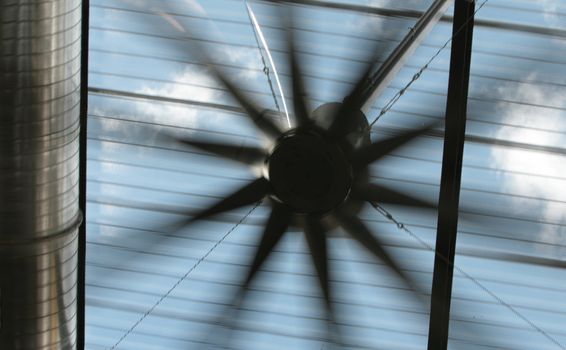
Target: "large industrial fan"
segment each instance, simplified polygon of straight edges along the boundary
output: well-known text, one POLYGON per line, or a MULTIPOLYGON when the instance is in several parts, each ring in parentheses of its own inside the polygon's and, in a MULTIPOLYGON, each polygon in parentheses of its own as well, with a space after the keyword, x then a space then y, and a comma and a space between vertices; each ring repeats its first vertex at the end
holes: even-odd
MULTIPOLYGON (((324 298, 333 335, 339 344, 338 328, 333 326, 332 291, 329 285, 327 234, 329 230, 340 227, 392 270, 408 288, 418 295, 419 291, 415 283, 407 276, 376 235, 371 232, 357 215, 365 203, 386 203, 406 206, 434 208, 433 204, 385 186, 371 183, 367 166, 432 129, 432 124, 372 143, 370 139, 370 126, 362 109, 375 99, 375 91, 376 69, 372 63, 357 74, 356 83, 341 101, 324 103, 312 112, 309 107, 300 58, 297 52, 292 10, 283 6, 280 12, 285 27, 289 64, 291 71, 293 111, 295 126, 284 128, 274 121, 270 112, 247 97, 241 84, 232 80, 216 65, 205 47, 196 45, 194 49, 211 73, 243 108, 248 118, 268 141, 264 148, 212 142, 192 137, 176 138, 178 142, 260 169, 260 176, 206 209, 193 215, 186 224, 213 216, 230 210, 264 201, 272 207, 251 265, 233 305, 237 307, 260 268, 290 226, 303 230, 324 298)), ((374 59, 388 49, 377 44, 371 50, 374 59)))
MULTIPOLYGON (((418 299, 422 293, 418 285, 404 272, 399 263, 388 251, 383 242, 366 225, 359 216, 363 206, 369 203, 373 205, 386 204, 434 209, 436 205, 409 193, 371 182, 369 166, 388 156, 394 151, 421 136, 434 132, 441 123, 431 123, 372 143, 370 133, 373 123, 369 123, 365 113, 372 105, 378 95, 403 64, 403 59, 420 43, 416 37, 422 38, 439 18, 450 1, 435 1, 429 10, 393 52, 381 67, 376 67, 375 62, 384 60, 383 54, 392 51, 379 41, 369 51, 373 62, 355 73, 354 85, 340 100, 324 103, 312 111, 308 98, 309 92, 305 83, 304 66, 299 53, 295 29, 296 18, 291 7, 281 3, 279 12, 288 54, 288 64, 291 74, 293 125, 285 128, 273 118, 274 113, 247 96, 245 87, 227 74, 216 62, 220 60, 196 40, 190 42, 191 50, 188 54, 198 57, 212 75, 243 109, 247 118, 255 125, 257 132, 267 140, 265 147, 243 146, 192 137, 182 137, 165 134, 159 139, 178 142, 190 148, 195 148, 249 166, 259 176, 206 209, 193 214, 180 226, 191 225, 197 221, 207 219, 234 209, 263 203, 269 205, 270 212, 251 264, 239 291, 234 297, 231 307, 237 309, 245 297, 248 289, 264 263, 289 228, 303 231, 324 299, 328 322, 334 344, 340 345, 339 327, 334 323, 335 317, 332 300, 333 291, 329 282, 328 252, 327 241, 329 232, 339 229, 358 242, 377 259, 386 265, 418 299)), ((163 17, 167 23, 178 29, 181 25, 170 15, 174 12, 161 9, 153 12, 163 17)), ((190 38, 191 28, 182 27, 183 34, 190 38)), ((233 322, 237 316, 227 312, 233 322)))

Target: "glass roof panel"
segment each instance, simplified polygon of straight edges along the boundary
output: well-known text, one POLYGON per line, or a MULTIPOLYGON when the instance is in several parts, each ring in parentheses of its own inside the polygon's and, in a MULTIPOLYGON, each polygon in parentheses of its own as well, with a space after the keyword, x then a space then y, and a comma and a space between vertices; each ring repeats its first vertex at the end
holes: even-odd
MULTIPOLYGON (((91 0, 89 71, 86 341, 88 349, 107 349, 119 344, 118 349, 200 349, 218 341, 211 333, 225 331, 233 349, 330 349, 323 299, 302 229, 291 228, 264 266, 234 318, 224 316, 249 267, 270 209, 265 202, 250 213, 249 206, 185 227, 181 224, 190 216, 260 175, 260 171, 171 141, 177 136, 268 148, 269 144, 226 90, 213 79, 194 42, 210 50, 214 63, 264 108, 274 111, 283 104, 270 68, 275 97, 271 91, 243 0, 171 1, 91 0), (231 333, 216 324, 234 320, 231 333)), ((477 13, 471 69, 467 133, 462 179, 461 208, 450 329, 451 349, 565 349, 566 299, 565 194, 566 40, 565 1, 515 1, 491 0, 477 13)), ((381 48, 378 59, 381 63, 416 21, 412 14, 425 10, 432 1, 324 1, 317 6, 296 5, 297 44, 312 109, 330 101, 340 101, 355 82, 355 72, 371 59, 368 50, 377 40, 381 48), (404 11, 406 17, 369 14, 372 8, 404 11)), ((329 232, 329 266, 336 321, 347 349, 426 349, 428 333, 428 296, 423 303, 385 266, 337 228, 329 232)), ((411 233, 402 230, 368 205, 358 215, 425 294, 430 293, 436 232, 436 212, 385 204, 385 208, 411 233)), ((370 165, 371 181, 434 202, 438 197, 443 142, 441 130, 435 130, 370 165)), ((373 141, 444 117, 450 51, 446 48, 371 131, 373 141)), ((370 121, 451 36, 450 8, 366 115, 370 121)), ((291 77, 280 14, 270 2, 250 1, 276 63, 288 107, 292 106, 291 77)), ((271 113, 273 121, 285 126, 283 114, 271 113)))

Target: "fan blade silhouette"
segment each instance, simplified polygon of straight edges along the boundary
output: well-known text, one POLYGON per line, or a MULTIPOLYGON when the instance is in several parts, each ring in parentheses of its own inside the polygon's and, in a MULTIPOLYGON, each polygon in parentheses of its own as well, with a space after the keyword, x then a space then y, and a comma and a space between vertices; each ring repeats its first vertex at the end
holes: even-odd
POLYGON ((355 239, 380 260, 384 262, 391 270, 395 272, 398 276, 411 290, 415 291, 419 290, 407 275, 402 270, 396 261, 386 251, 383 244, 373 235, 365 225, 358 217, 346 212, 342 210, 337 210, 333 215, 340 223, 347 233, 355 239))
POLYGON ((362 99, 364 91, 368 88, 368 84, 370 81, 370 77, 373 69, 373 65, 368 65, 366 69, 357 80, 353 88, 345 97, 341 106, 333 117, 333 121, 328 130, 331 137, 336 138, 344 135, 344 130, 346 129, 348 121, 348 117, 360 110, 364 102, 362 99))
POLYGON ((438 125, 438 123, 434 123, 418 129, 406 132, 387 139, 376 142, 356 150, 351 157, 351 161, 354 167, 362 167, 379 160, 393 151, 398 148, 409 142, 417 137, 425 134, 433 128, 433 127, 438 125))
MULTIPOLYGON (((274 139, 281 135, 282 130, 267 118, 264 112, 259 110, 255 104, 244 96, 242 87, 237 85, 229 80, 224 74, 213 65, 209 63, 210 70, 220 83, 221 82, 231 94, 244 109, 251 120, 265 135, 271 139, 274 139)), ((205 52, 203 47, 202 50, 205 52)))
POLYGON ((247 289, 250 284, 262 265, 286 231, 291 221, 292 215, 288 208, 281 204, 275 204, 268 220, 263 234, 248 274, 242 288, 247 289))
POLYGON ((293 107, 298 124, 298 126, 311 126, 312 122, 309 117, 309 112, 308 103, 306 97, 306 88, 302 77, 303 75, 299 60, 295 42, 295 36, 292 30, 287 30, 288 35, 287 36, 291 70, 293 97, 293 107))
POLYGON ((189 139, 179 139, 177 141, 184 144, 212 153, 222 156, 229 159, 249 165, 255 164, 264 160, 268 154, 262 148, 239 146, 207 142, 202 142, 189 139))
MULTIPOLYGON (((436 125, 429 125, 419 129, 408 131, 388 139, 370 143, 366 119, 361 122, 353 119, 353 115, 363 115, 360 109, 363 104, 376 63, 390 49, 381 42, 376 42, 370 50, 372 61, 357 72, 355 83, 342 100, 323 117, 329 124, 315 118, 309 107, 303 70, 292 24, 295 17, 287 10, 284 23, 291 76, 293 110, 297 125, 289 130, 283 130, 266 115, 265 110, 245 95, 243 86, 235 82, 213 62, 207 49, 196 41, 191 42, 194 53, 207 67, 212 76, 227 90, 260 132, 273 143, 268 149, 264 149, 198 140, 186 137, 175 137, 181 144, 245 164, 262 164, 266 175, 250 182, 211 206, 193 215, 182 224, 186 225, 240 207, 253 204, 264 199, 272 208, 253 260, 232 307, 238 307, 262 266, 290 225, 303 229, 324 301, 330 328, 338 332, 332 305, 332 293, 328 263, 327 235, 330 228, 326 226, 325 219, 330 217, 353 239, 357 241, 375 257, 391 269, 403 284, 416 295, 422 294, 421 290, 382 243, 364 224, 357 215, 363 201, 395 203, 401 205, 434 208, 433 204, 379 185, 370 184, 367 175, 369 165, 430 131, 436 125), (362 130, 353 142, 349 137, 353 126, 355 130, 362 130)), ((334 342, 341 343, 339 336, 330 335, 334 342)), ((184 28, 184 32, 191 33, 190 28, 184 28)))
POLYGON ((250 205, 263 199, 267 195, 269 194, 270 190, 269 182, 264 178, 259 178, 246 185, 219 202, 205 210, 193 216, 187 223, 194 221, 199 220, 227 211, 241 207, 246 205, 250 205))

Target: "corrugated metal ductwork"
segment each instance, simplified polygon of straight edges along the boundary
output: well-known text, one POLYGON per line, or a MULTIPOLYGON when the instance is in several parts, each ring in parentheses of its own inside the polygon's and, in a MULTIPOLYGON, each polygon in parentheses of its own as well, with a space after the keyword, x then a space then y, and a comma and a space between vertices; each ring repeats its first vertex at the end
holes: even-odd
POLYGON ((78 202, 80 68, 81 44, 81 0, 3 0, 0 5, 0 34, 2 41, 0 48, 1 89, 0 124, 0 349, 73 349, 76 343, 77 251, 77 229, 81 219, 78 202))

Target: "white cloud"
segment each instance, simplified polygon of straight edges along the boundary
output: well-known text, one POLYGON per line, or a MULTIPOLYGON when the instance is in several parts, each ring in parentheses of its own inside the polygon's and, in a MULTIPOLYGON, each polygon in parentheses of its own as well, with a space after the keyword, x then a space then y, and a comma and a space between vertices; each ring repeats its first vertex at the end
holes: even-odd
MULTIPOLYGON (((224 95, 221 91, 211 88, 219 86, 211 74, 204 69, 194 66, 187 66, 184 71, 173 73, 170 83, 157 88, 148 85, 141 88, 137 92, 154 96, 161 96, 183 100, 193 100, 203 102, 221 103, 224 95)), ((151 118, 151 122, 170 124, 193 128, 198 127, 198 111, 182 105, 156 103, 150 104, 144 102, 137 105, 138 112, 151 118)), ((254 83, 260 75, 258 69, 260 62, 256 50, 222 47, 214 56, 220 59, 216 61, 240 67, 238 73, 231 76, 232 81, 254 83)))
MULTIPOLYGON (((136 92, 153 96, 160 96, 183 100, 193 100, 201 102, 223 103, 224 94, 220 91, 213 88, 219 86, 205 69, 190 64, 181 72, 172 72, 169 83, 157 87, 148 83, 136 92)), ((205 60, 207 56, 215 62, 204 62, 211 63, 225 64, 239 67, 238 72, 229 76, 235 82, 248 82, 257 80, 261 71, 261 61, 257 50, 246 48, 238 48, 227 46, 216 46, 204 55, 200 56, 201 47, 193 46, 195 57, 205 60)), ((170 124, 188 128, 199 128, 198 111, 188 106, 171 103, 155 103, 141 102, 136 105, 138 115, 142 114, 146 120, 160 124, 170 124)), ((167 28, 186 36, 196 28, 186 28, 187 23, 175 17, 168 14, 168 12, 188 13, 208 17, 206 10, 197 0, 182 0, 174 4, 161 4, 156 7, 154 2, 149 3, 144 0, 136 2, 132 0, 123 0, 131 3, 135 6, 148 8, 161 17, 168 24, 167 28)), ((209 39, 222 40, 223 35, 213 21, 205 21, 205 30, 209 39)), ((210 125, 210 120, 206 119, 207 124, 210 125)))
MULTIPOLYGON (((562 156, 522 150, 510 150, 502 148, 494 148, 491 154, 492 166, 499 168, 543 175, 538 177, 508 174, 503 178, 504 188, 511 193, 527 196, 539 197, 546 200, 542 206, 533 206, 532 201, 524 199, 517 199, 517 207, 522 207, 527 212, 537 212, 540 219, 558 223, 566 223, 566 205, 557 201, 566 199, 566 187, 563 180, 552 181, 543 176, 550 176, 563 177, 566 172, 566 158, 562 156)), ((562 110, 537 107, 532 105, 500 103, 498 107, 498 114, 502 116, 503 122, 524 126, 524 128, 501 128, 494 137, 500 139, 513 140, 529 144, 543 144, 562 145, 566 144, 566 136, 562 133, 543 133, 545 139, 541 139, 541 132, 532 128, 551 129, 565 129, 566 116, 562 110)), ((534 104, 562 107, 566 107, 566 102, 563 91, 559 89, 544 89, 539 86, 531 84, 523 84, 517 89, 512 89, 508 86, 500 87, 497 91, 498 96, 507 100, 524 101, 534 104)), ((538 233, 542 241, 552 243, 563 242, 566 237, 566 231, 562 227, 546 225, 542 232, 538 233)), ((531 74, 526 80, 534 80, 537 74, 531 74)))
MULTIPOLYGON (((343 14, 348 16, 346 21, 345 26, 347 30, 351 30, 355 32, 368 33, 375 33, 379 37, 384 36, 384 30, 387 29, 384 25, 385 19, 382 17, 369 14, 355 14, 343 14)), ((395 2, 392 0, 368 0, 367 6, 371 7, 384 8, 390 8, 395 2)))
POLYGON ((563 16, 556 15, 560 7, 561 0, 539 0, 542 9, 544 14, 544 18, 547 23, 558 27, 565 28, 566 24, 564 22, 563 16))
POLYGON ((197 0, 185 0, 184 1, 189 8, 190 8, 191 12, 196 13, 202 15, 207 15, 206 11, 204 9, 197 0))
MULTIPOLYGON (((172 4, 162 3, 160 7, 156 7, 154 1, 140 0, 121 0, 125 3, 137 8, 144 9, 148 9, 157 13, 164 11, 171 11, 172 4)), ((180 2, 187 7, 191 12, 201 15, 206 15, 206 11, 204 9, 197 0, 184 0, 180 2)))
MULTIPOLYGON (((169 98, 184 100, 194 100, 204 102, 213 101, 219 97, 220 92, 202 86, 211 85, 211 79, 204 71, 193 66, 189 66, 182 72, 175 74, 171 80, 171 83, 158 88, 148 86, 144 86, 137 92, 153 96, 163 96, 169 98)), ((198 127, 198 121, 197 110, 184 105, 172 103, 151 103, 141 102, 136 104, 137 114, 143 114, 146 120, 159 124, 166 124, 175 125, 180 127, 193 128, 198 127)))
POLYGON ((260 71, 263 67, 261 61, 258 49, 245 49, 229 47, 224 47, 218 55, 226 60, 224 62, 239 66, 241 70, 236 76, 237 79, 243 79, 246 81, 255 81, 264 74, 260 71))
MULTIPOLYGON (((564 19, 564 15, 559 15, 558 12, 564 13, 566 9, 563 0, 539 0, 543 13, 543 19, 546 24, 550 27, 557 28, 564 30, 566 29, 566 22, 564 19)), ((557 36, 552 38, 551 40, 561 47, 566 47, 566 41, 562 38, 557 36)))

